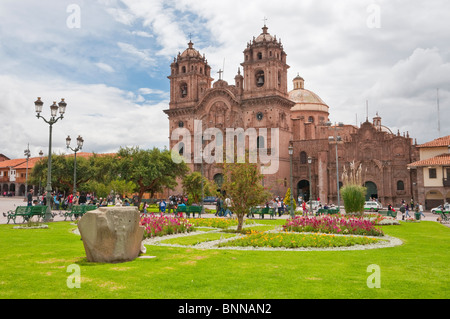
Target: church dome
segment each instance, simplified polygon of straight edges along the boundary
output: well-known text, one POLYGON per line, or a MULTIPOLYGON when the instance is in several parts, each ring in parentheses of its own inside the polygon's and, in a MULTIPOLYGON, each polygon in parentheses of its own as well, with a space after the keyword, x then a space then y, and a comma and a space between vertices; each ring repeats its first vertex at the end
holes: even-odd
POLYGON ((254 41, 258 43, 261 42, 267 41, 268 42, 273 41, 274 38, 267 32, 267 28, 268 29, 264 24, 263 31, 254 41))
POLYGON ((182 59, 183 58, 202 58, 201 54, 197 50, 193 48, 193 43, 190 41, 188 44, 189 47, 181 54, 182 59))
POLYGON ((289 99, 296 103, 291 109, 291 111, 319 111, 328 112, 328 107, 324 101, 315 93, 311 91, 304 88, 304 79, 298 75, 293 79, 294 85, 294 89, 289 92, 289 99))

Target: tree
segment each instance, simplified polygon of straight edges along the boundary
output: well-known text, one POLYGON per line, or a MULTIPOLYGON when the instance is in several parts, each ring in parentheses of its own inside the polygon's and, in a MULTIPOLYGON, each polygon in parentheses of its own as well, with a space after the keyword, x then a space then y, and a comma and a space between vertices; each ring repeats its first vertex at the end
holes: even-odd
POLYGON ((295 211, 296 207, 296 202, 294 198, 292 200, 292 204, 291 201, 291 197, 290 199, 291 194, 291 190, 292 189, 288 188, 284 198, 284 203, 290 206, 292 205, 294 211, 295 211))
POLYGON ((189 203, 200 203, 202 194, 202 178, 203 180, 203 188, 205 196, 211 196, 214 192, 214 188, 210 181, 206 178, 201 176, 201 173, 195 171, 183 177, 182 182, 183 190, 188 196, 189 203))
POLYGON ((156 192, 162 192, 165 188, 174 189, 177 185, 177 178, 181 178, 188 172, 188 168, 185 162, 176 162, 172 160, 171 153, 166 149, 161 151, 157 148, 146 150, 142 150, 137 147, 130 148, 126 147, 119 150, 117 154, 118 166, 118 171, 122 180, 131 181, 136 185, 139 199, 140 201, 145 192, 150 192, 152 198, 156 192))
POLYGON ((237 230, 242 230, 244 216, 248 213, 250 208, 259 205, 264 205, 271 196, 271 193, 266 190, 262 185, 262 181, 263 175, 260 173, 258 165, 246 162, 244 163, 225 163, 222 165, 224 178, 221 190, 231 199, 231 211, 236 214, 238 221, 238 225, 237 230))

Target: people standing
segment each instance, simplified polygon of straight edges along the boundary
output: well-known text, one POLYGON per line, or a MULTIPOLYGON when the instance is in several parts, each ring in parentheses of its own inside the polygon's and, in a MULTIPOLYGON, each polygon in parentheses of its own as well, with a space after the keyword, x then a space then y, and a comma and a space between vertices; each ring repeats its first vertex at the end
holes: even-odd
POLYGON ((27 206, 32 206, 33 196, 33 191, 35 190, 31 189, 30 189, 27 194, 27 206))

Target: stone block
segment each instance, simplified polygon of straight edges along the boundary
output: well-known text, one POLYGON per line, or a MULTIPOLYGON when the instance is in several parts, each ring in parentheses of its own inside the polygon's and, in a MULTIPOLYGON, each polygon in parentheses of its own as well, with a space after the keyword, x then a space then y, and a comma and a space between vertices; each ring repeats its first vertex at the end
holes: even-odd
POLYGON ((130 261, 136 258, 141 251, 144 231, 144 227, 140 225, 140 215, 139 210, 135 207, 101 207, 96 210, 85 213, 78 223, 78 228, 80 232, 88 261, 93 262, 116 263, 130 261))

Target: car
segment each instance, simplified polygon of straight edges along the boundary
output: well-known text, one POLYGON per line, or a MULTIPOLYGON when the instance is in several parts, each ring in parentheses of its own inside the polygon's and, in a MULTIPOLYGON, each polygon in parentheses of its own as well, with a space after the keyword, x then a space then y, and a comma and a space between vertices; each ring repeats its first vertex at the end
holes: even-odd
POLYGON ((366 201, 364 205, 364 210, 367 211, 377 211, 381 209, 382 209, 382 205, 379 203, 375 201, 366 201))
POLYGON ((310 205, 312 205, 312 211, 313 210, 317 210, 319 208, 320 202, 316 200, 311 200, 313 201, 308 201, 307 200, 306 205, 308 209, 311 207, 310 205))
POLYGON ((214 206, 217 202, 217 198, 213 196, 208 196, 204 198, 203 201, 205 203, 210 204, 214 204, 214 206))
POLYGON ((442 211, 446 212, 450 212, 450 205, 449 203, 445 203, 443 207, 443 205, 438 205, 440 206, 431 209, 431 213, 436 214, 438 214, 442 212, 442 211))

